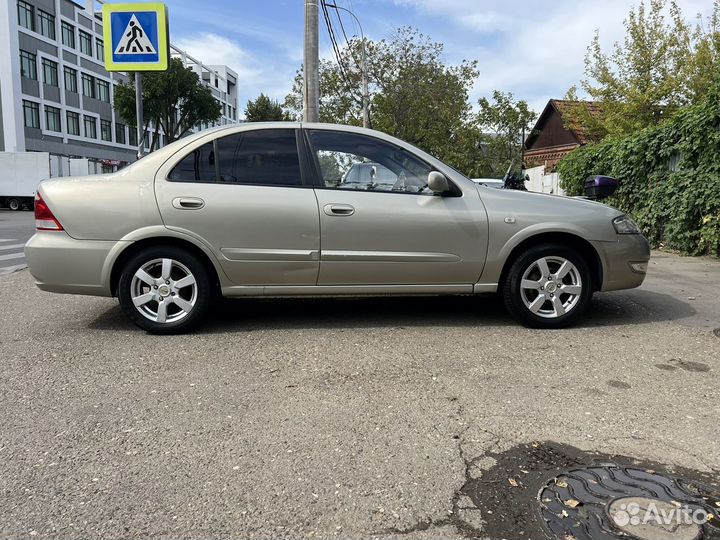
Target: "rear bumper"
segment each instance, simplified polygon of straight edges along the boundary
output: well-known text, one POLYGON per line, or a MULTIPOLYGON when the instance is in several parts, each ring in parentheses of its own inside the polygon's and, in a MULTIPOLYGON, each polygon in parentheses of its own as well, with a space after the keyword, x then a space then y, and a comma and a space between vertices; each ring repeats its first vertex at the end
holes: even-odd
POLYGON ((119 243, 115 241, 75 240, 63 231, 38 231, 25 245, 25 254, 29 270, 41 290, 58 293, 82 294, 100 296, 111 296, 108 272, 106 266, 111 252, 119 243))
POLYGON ((608 291, 635 288, 642 284, 646 276, 646 271, 637 271, 638 263, 647 263, 650 258, 650 246, 646 239, 640 234, 618 234, 617 242, 597 242, 593 243, 602 260, 603 268, 603 283, 600 291, 608 291))

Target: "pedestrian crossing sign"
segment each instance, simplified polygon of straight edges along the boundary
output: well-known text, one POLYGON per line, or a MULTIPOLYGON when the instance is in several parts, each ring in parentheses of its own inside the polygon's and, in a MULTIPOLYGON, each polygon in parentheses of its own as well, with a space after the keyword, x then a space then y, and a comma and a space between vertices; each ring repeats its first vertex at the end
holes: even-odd
POLYGON ((159 3, 138 3, 126 4, 104 3, 102 7, 105 49, 105 67, 107 71, 163 71, 168 68, 169 54, 167 11, 165 4, 159 3))

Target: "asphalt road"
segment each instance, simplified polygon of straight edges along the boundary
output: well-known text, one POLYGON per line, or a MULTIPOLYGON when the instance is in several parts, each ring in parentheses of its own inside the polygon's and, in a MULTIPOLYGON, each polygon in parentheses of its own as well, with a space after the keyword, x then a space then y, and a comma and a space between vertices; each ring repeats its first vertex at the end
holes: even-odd
POLYGON ((26 266, 23 249, 26 242, 35 233, 34 220, 34 214, 30 211, 13 211, 0 209, 0 275, 21 269, 26 266))
MULTIPOLYGON (((673 469, 720 473, 717 390, 720 370, 720 310, 717 303, 720 262, 655 253, 646 285, 634 291, 598 294, 582 326, 560 331, 535 331, 516 326, 493 300, 468 297, 319 300, 243 300, 224 303, 199 333, 176 337, 148 336, 127 323, 113 299, 51 295, 35 289, 27 270, 1 276, 0 375, 0 537, 7 538, 386 538, 459 538, 493 533, 493 519, 505 499, 465 496, 469 484, 511 490, 494 467, 503 451, 525 452, 537 442, 662 463, 673 469)), ((545 538, 538 528, 517 526, 513 538, 545 538)), ((522 504, 531 505, 537 492, 528 489, 522 504)))

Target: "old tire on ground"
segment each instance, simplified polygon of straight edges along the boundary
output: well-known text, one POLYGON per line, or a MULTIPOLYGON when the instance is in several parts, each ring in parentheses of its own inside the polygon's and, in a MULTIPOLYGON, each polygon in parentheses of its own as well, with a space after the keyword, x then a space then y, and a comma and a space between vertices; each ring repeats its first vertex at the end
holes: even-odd
POLYGON ((502 294, 505 306, 509 313, 525 325, 534 328, 562 328, 574 323, 587 307, 591 298, 593 290, 592 276, 586 260, 579 252, 570 247, 554 243, 547 243, 531 247, 519 255, 513 262, 503 283, 502 294))
POLYGON ((213 285, 207 269, 197 257, 180 248, 172 246, 158 246, 146 248, 133 256, 124 264, 118 285, 118 295, 121 306, 125 314, 138 326, 153 334, 179 334, 193 329, 205 319, 214 295, 213 285))

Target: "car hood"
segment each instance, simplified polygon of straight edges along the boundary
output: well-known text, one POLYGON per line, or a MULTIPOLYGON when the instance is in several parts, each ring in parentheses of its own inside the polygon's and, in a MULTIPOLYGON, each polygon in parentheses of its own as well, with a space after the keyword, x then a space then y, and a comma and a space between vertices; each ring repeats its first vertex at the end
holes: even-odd
POLYGON ((477 190, 487 210, 491 228, 506 228, 509 224, 517 231, 528 229, 538 232, 545 230, 552 230, 566 232, 578 235, 588 240, 605 241, 617 241, 617 236, 612 224, 613 219, 623 213, 618 210, 602 203, 585 199, 523 191, 490 188, 478 185, 477 190))

